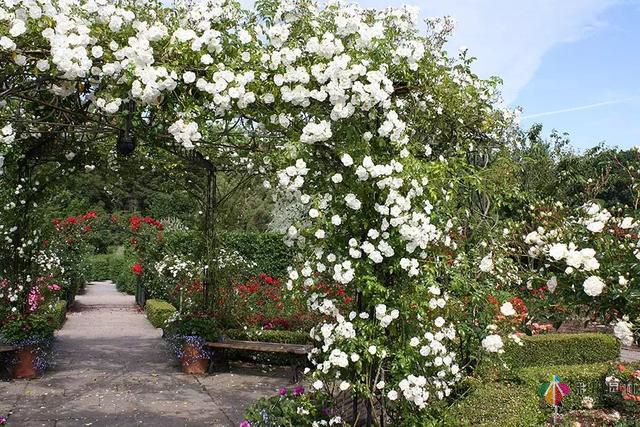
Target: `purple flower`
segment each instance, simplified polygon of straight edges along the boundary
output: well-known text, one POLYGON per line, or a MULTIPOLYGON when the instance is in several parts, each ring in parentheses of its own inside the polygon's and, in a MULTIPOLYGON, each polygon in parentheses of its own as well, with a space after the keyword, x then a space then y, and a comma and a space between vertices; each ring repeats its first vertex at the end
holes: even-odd
POLYGON ((286 396, 288 392, 287 388, 283 387, 284 388, 280 388, 279 391, 280 396, 286 396))
POLYGON ((240 424, 239 427, 252 427, 251 423, 247 420, 243 420, 240 424))
POLYGON ((3 416, 0 416, 0 425, 6 425, 7 423, 7 418, 3 416))
POLYGON ((299 396, 303 395, 305 390, 303 386, 299 385, 297 385, 294 389, 294 394, 295 396, 299 396))

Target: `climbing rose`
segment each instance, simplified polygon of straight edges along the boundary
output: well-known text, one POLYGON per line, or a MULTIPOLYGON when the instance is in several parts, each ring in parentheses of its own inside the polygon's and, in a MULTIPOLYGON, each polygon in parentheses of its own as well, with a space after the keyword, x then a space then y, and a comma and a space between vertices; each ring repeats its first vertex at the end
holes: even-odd
POLYGON ((483 347, 486 351, 494 353, 503 352, 503 348, 504 344, 500 336, 493 334, 495 335, 490 335, 484 338, 481 343, 483 347))
POLYGON ((583 287, 586 294, 593 297, 597 296, 601 294, 603 290, 605 285, 603 281, 597 276, 591 276, 585 280, 583 284, 583 287))
POLYGON ((137 263, 132 266, 132 270, 137 276, 141 276, 142 274, 143 268, 141 264, 139 263, 137 263))

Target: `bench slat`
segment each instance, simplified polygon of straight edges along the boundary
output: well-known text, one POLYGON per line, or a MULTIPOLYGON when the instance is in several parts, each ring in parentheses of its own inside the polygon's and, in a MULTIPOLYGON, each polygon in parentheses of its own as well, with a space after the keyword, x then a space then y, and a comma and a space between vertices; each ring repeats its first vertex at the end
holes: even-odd
POLYGON ((252 341, 228 340, 221 342, 209 342, 206 344, 209 348, 226 349, 231 349, 262 352, 285 353, 289 353, 301 355, 305 355, 309 353, 313 347, 309 345, 276 343, 252 341))
POLYGON ((16 347, 12 346, 2 345, 0 345, 0 353, 5 352, 11 352, 16 350, 16 347))

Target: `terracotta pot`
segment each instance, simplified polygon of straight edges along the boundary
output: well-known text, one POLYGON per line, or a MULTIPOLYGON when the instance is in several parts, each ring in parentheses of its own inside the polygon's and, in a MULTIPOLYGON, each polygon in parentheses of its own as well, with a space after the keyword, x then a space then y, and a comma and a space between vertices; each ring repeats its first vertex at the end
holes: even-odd
POLYGON ((36 355, 35 353, 37 350, 31 346, 21 348, 15 352, 16 359, 16 363, 13 370, 13 378, 20 379, 29 379, 38 377, 38 373, 34 366, 36 355))
POLYGON ((187 374, 206 374, 209 363, 209 358, 206 354, 205 355, 199 347, 188 343, 185 343, 182 348, 182 352, 181 363, 183 372, 187 374))

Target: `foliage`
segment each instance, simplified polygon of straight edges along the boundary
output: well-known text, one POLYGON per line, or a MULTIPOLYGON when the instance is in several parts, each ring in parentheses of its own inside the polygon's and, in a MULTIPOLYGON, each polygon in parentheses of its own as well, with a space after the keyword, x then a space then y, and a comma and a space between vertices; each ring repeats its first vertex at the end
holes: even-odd
POLYGON ((176 308, 168 302, 162 300, 152 299, 146 300, 145 309, 148 319, 153 326, 157 328, 161 328, 165 326, 166 321, 176 312, 176 308))
POLYGON ((234 232, 230 233, 224 233, 221 237, 223 247, 229 250, 238 252, 244 259, 253 264, 250 274, 254 274, 265 273, 275 278, 284 277, 287 273, 287 268, 291 263, 293 256, 293 251, 283 243, 283 236, 277 233, 257 232, 234 232))
POLYGON ((570 313, 595 320, 600 319, 607 323, 616 322, 615 335, 628 345, 634 341, 632 322, 640 318, 640 282, 636 279, 640 253, 636 248, 640 223, 634 216, 635 212, 627 209, 608 210, 593 202, 589 202, 573 210, 559 203, 531 206, 532 223, 539 225, 522 238, 519 251, 528 253, 528 261, 522 274, 528 281, 526 293, 537 293, 547 307, 554 309, 564 318, 570 313))
POLYGON ((312 341, 308 333, 301 331, 266 330, 264 329, 257 330, 245 329, 226 329, 224 332, 224 336, 231 339, 240 340, 281 343, 290 344, 311 344, 312 341))
POLYGON ((618 358, 620 351, 620 343, 612 336, 600 333, 581 333, 579 334, 550 334, 522 337, 523 345, 509 345, 505 353, 505 359, 508 365, 515 368, 534 366, 544 366, 582 364, 589 364, 612 361, 618 358))
POLYGON ((568 384, 572 392, 562 400, 562 405, 563 412, 575 409, 581 409, 583 406, 582 401, 584 397, 589 397, 593 399, 593 404, 594 408, 598 408, 606 406, 604 399, 607 391, 607 387, 605 380, 607 373, 615 363, 595 363, 593 364, 581 364, 569 365, 571 364, 548 365, 525 368, 520 369, 516 371, 515 376, 518 381, 526 385, 528 389, 536 390, 543 382, 548 381, 551 375, 557 375, 561 378, 562 382, 568 384))
POLYGON ((66 301, 56 301, 51 309, 51 315, 53 327, 56 329, 61 329, 66 321, 66 316, 67 306, 66 301))
POLYGON ((605 386, 603 387, 604 391, 603 401, 606 406, 617 408, 622 410, 630 414, 640 415, 640 408, 637 406, 640 401, 640 366, 637 362, 632 364, 621 363, 614 366, 610 365, 604 380, 605 386))
POLYGON ((286 289, 281 281, 265 274, 250 277, 246 282, 234 284, 230 294, 225 296, 225 304, 229 306, 230 320, 232 325, 251 328, 285 330, 309 330, 317 318, 310 314, 306 306, 306 301, 300 298, 296 298, 286 294, 286 289))
MULTIPOLYGON (((561 319, 571 312, 616 323, 616 335, 627 344, 633 341, 632 323, 639 317, 637 222, 625 209, 606 211, 582 199, 577 190, 637 209, 636 153, 578 159, 563 150, 563 136, 547 147, 535 129, 523 137, 512 112, 501 107, 498 79, 482 80, 472 71, 473 60, 464 49, 452 57, 444 49, 453 27, 449 19, 430 19, 420 31, 412 8, 371 10, 344 3, 318 4, 304 0, 259 0, 252 11, 235 2, 175 2, 123 0, 113 4, 81 0, 74 5, 56 1, 44 8, 23 8, 21 2, 7 2, 0 18, 0 81, 4 82, 0 107, 1 218, 3 243, 0 253, 3 280, 32 289, 32 278, 50 277, 48 270, 56 270, 62 286, 71 294, 83 283, 86 246, 78 237, 87 218, 59 220, 57 238, 43 249, 42 212, 49 212, 57 186, 72 174, 114 171, 120 176, 105 186, 115 197, 98 196, 106 211, 113 212, 113 198, 141 213, 129 217, 129 248, 136 258, 116 279, 123 290, 139 279, 152 297, 172 300, 179 309, 171 325, 177 335, 215 336, 227 311, 213 312, 203 300, 220 301, 243 272, 227 265, 220 248, 254 263, 256 271, 277 277, 285 289, 317 315, 318 323, 310 332, 317 345, 311 355, 314 389, 356 395, 369 407, 381 402, 392 425, 425 424, 443 407, 458 383, 484 359, 499 355, 529 320, 561 319), (285 228, 285 248, 277 236, 218 236, 220 230, 251 218, 249 228, 263 228, 272 205, 300 207, 285 228), (176 240, 170 253, 162 222, 147 215, 151 211, 199 224, 200 238, 192 251, 176 240), (176 187, 174 215, 171 198, 150 198, 143 186, 176 187), (223 284, 216 296, 203 294, 211 278, 223 284), (318 287, 340 285, 353 304, 343 304, 345 296, 318 287), (566 178, 568 192, 554 191, 566 178), (536 180, 537 158, 544 169, 536 180), (588 179, 580 167, 599 176, 588 179)), ((23 310, 9 323, 30 322, 23 310)), ((110 243, 101 237, 94 242, 101 253, 110 243)), ((85 203, 65 193, 59 199, 85 203)), ((249 305, 263 296, 250 294, 249 305)))
POLYGON ((239 425, 243 427, 312 427, 324 425, 343 425, 339 417, 331 416, 327 397, 319 393, 307 393, 302 386, 298 385, 290 389, 286 388, 281 388, 278 395, 268 398, 261 398, 245 411, 245 420, 239 425))
POLYGON ((503 382, 483 382, 477 379, 473 384, 468 394, 451 408, 449 412, 452 425, 469 426, 483 426, 536 427, 544 424, 545 417, 538 404, 539 399, 536 393, 536 388, 526 385, 520 385, 503 382))
POLYGON ((52 337, 55 329, 59 326, 60 316, 57 303, 63 288, 48 277, 38 277, 33 282, 19 283, 13 283, 5 279, 0 280, 0 341, 17 345, 26 342, 36 340, 46 340, 52 337))
POLYGON ((169 336, 178 337, 199 337, 209 341, 217 341, 220 336, 220 330, 218 322, 215 318, 206 314, 184 314, 176 311, 173 316, 170 317, 166 323, 166 328, 169 336))

